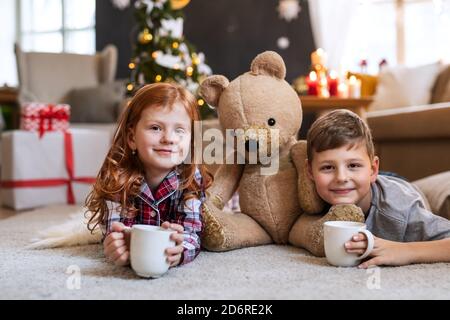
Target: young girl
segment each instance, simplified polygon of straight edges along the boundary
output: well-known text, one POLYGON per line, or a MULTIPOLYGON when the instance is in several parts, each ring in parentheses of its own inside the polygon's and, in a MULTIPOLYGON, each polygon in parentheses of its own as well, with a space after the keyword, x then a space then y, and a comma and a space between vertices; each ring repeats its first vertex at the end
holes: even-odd
POLYGON ((177 246, 166 249, 167 259, 171 267, 192 261, 200 252, 200 234, 202 229, 201 208, 205 190, 212 182, 212 176, 200 165, 196 165, 197 160, 184 163, 189 153, 194 156, 193 143, 193 133, 194 121, 199 121, 196 98, 181 86, 165 83, 146 85, 138 91, 121 117, 114 138, 113 144, 101 168, 93 189, 86 201, 86 206, 93 214, 89 221, 88 228, 92 231, 97 225, 101 225, 104 236, 104 252, 107 259, 117 265, 127 265, 129 261, 129 234, 126 229, 134 224, 160 225, 164 228, 171 228, 177 232, 171 235, 177 246))

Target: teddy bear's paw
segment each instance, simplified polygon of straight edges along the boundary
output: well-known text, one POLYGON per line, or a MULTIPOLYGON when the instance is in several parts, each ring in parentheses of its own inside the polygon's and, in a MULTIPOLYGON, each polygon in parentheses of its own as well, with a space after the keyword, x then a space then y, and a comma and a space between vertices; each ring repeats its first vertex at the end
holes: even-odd
POLYGON ((322 224, 327 221, 346 221, 365 222, 365 218, 364 214, 361 209, 357 206, 353 204, 338 204, 340 205, 335 205, 331 207, 327 214, 321 219, 322 224))
POLYGON ((216 205, 216 207, 221 210, 223 209, 225 205, 223 199, 219 195, 215 195, 211 197, 211 201, 215 207, 216 205))
POLYGON ((217 209, 210 203, 206 202, 203 206, 203 215, 204 229, 202 235, 202 246, 211 251, 221 251, 225 248, 226 244, 226 238, 224 229, 222 225, 217 218, 214 212, 217 209))

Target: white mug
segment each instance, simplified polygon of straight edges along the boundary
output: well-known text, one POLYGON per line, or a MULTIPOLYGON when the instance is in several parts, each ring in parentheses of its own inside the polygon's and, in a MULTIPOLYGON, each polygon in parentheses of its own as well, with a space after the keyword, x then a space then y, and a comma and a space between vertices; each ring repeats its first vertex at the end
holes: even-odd
POLYGON ((175 246, 175 242, 170 239, 170 235, 175 232, 175 231, 157 226, 147 225, 141 225, 137 224, 132 226, 131 231, 130 256, 131 266, 137 275, 147 278, 158 278, 167 272, 169 268, 169 264, 165 252, 167 248, 175 246))
POLYGON ((366 229, 366 225, 364 223, 348 221, 328 221, 324 223, 324 240, 325 254, 329 263, 335 266, 349 267, 359 264, 360 260, 364 259, 372 252, 374 244, 374 238, 371 232, 366 229), (362 233, 366 235, 367 239, 367 247, 365 252, 359 256, 354 253, 347 253, 344 244, 351 240, 355 234, 362 233))

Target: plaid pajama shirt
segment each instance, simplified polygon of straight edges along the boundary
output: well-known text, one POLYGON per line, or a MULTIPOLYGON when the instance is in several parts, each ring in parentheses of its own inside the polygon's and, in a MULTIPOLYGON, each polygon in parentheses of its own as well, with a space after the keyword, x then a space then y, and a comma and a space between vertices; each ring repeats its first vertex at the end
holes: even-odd
MULTIPOLYGON (((183 200, 184 190, 178 190, 179 184, 179 174, 177 170, 172 170, 164 179, 153 194, 145 180, 141 186, 139 195, 134 199, 134 205, 138 210, 138 214, 133 218, 129 218, 122 214, 121 215, 120 204, 116 202, 107 201, 109 212, 108 217, 102 226, 102 230, 105 237, 111 232, 111 226, 112 222, 121 222, 126 226, 130 227, 135 224, 160 225, 166 221, 184 226, 184 239, 183 244, 184 250, 182 255, 180 264, 185 264, 194 260, 200 251, 200 237, 202 229, 201 205, 205 197, 203 190, 200 197, 194 197, 187 200, 183 200)), ((197 168, 194 177, 197 183, 202 186, 202 176, 197 168)))

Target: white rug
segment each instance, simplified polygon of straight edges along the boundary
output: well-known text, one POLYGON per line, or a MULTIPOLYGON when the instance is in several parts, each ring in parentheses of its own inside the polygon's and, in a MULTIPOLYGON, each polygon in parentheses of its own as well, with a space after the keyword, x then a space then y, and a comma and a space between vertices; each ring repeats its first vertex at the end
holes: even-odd
POLYGON ((329 266, 324 259, 311 256, 301 249, 288 246, 266 246, 243 249, 224 253, 202 252, 193 263, 170 270, 164 277, 154 280, 139 279, 129 268, 115 267, 104 260, 101 246, 97 244, 77 247, 41 250, 27 250, 23 247, 43 228, 65 222, 71 214, 80 208, 75 206, 55 206, 17 214, 0 220, 0 299, 223 299, 450 299, 450 264, 415 265, 402 267, 381 267, 369 271, 352 268, 337 268, 329 266))

